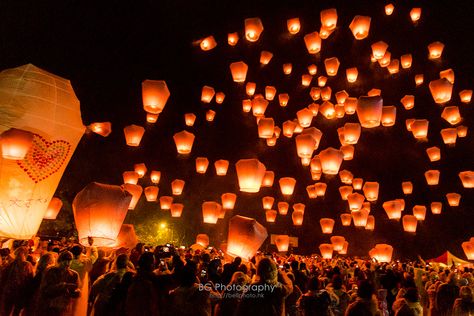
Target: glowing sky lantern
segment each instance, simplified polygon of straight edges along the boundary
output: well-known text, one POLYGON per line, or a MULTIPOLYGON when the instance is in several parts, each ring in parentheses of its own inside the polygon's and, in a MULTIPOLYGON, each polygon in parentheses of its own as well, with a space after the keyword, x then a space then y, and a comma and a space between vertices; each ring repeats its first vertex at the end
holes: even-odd
POLYGON ((333 219, 329 218, 321 218, 320 221, 320 223, 323 235, 324 234, 332 234, 335 222, 333 219))
POLYGON ((333 245, 331 244, 324 243, 319 245, 320 252, 323 259, 332 259, 333 253, 333 245))
POLYGON ((357 211, 352 211, 351 215, 352 215, 355 228, 356 227, 364 227, 364 229, 367 225, 368 218, 369 214, 369 211, 366 209, 361 209, 357 211))
MULTIPOLYGON (((319 99, 320 99, 321 89, 317 87, 313 87, 310 89, 310 93, 309 93, 312 99, 315 101, 319 99)), ((317 112, 314 114, 314 110, 313 113, 314 115, 317 115, 317 112)), ((319 106, 318 104, 318 108, 319 110, 319 106)), ((315 104, 314 102, 313 104, 315 104)))
POLYGON ((265 165, 261 163, 258 159, 240 159, 236 164, 236 170, 238 178, 239 183, 240 191, 245 192, 254 193, 259 192, 263 179, 266 170, 265 165))
POLYGON ((284 74, 286 75, 290 75, 292 71, 292 64, 290 63, 286 63, 282 65, 283 71, 284 74))
POLYGON ((4 70, 0 74, 0 134, 2 134, 2 155, 0 173, 0 237, 20 239, 28 239, 35 235, 43 218, 61 177, 77 145, 85 130, 81 120, 80 106, 69 81, 29 64, 16 68, 4 70), (18 133, 11 133, 9 139, 7 131, 12 129, 22 130, 21 135, 29 135, 25 138, 17 137, 18 133), (22 142, 24 151, 13 145, 20 143, 19 139, 27 140, 22 142), (22 160, 4 159, 9 158, 19 159, 24 155, 22 160))
POLYGON ((373 215, 369 215, 367 218, 367 220, 365 228, 366 230, 373 231, 375 228, 375 217, 373 215))
POLYGON ((205 248, 207 248, 209 245, 209 236, 206 234, 198 234, 196 237, 196 244, 198 244, 205 248))
POLYGON ((461 195, 457 193, 447 193, 446 196, 446 198, 448 202, 449 206, 454 207, 455 207, 459 206, 461 198, 461 195))
POLYGON ((296 179, 295 179, 291 177, 282 177, 284 178, 280 178, 279 181, 280 189, 283 195, 287 196, 291 196, 293 194, 296 183, 296 179))
POLYGON ((309 127, 311 124, 313 117, 313 112, 310 110, 306 108, 303 109, 296 112, 298 113, 296 113, 299 124, 303 127, 309 127))
POLYGON ((454 146, 456 144, 457 136, 457 129, 455 128, 445 128, 440 131, 443 141, 446 145, 450 145, 454 146))
POLYGON ((221 195, 221 199, 222 207, 226 210, 230 210, 234 209, 235 203, 236 203, 237 195, 233 193, 225 193, 221 195))
POLYGON ((349 243, 347 242, 349 241, 345 241, 343 245, 343 248, 340 252, 339 250, 339 255, 343 255, 347 254, 348 250, 349 243))
POLYGON ((453 85, 453 84, 449 82, 450 81, 445 78, 440 78, 442 79, 435 80, 430 82, 429 85, 430 91, 435 102, 435 103, 439 104, 443 104, 451 100, 453 85))
POLYGON ((271 118, 261 118, 258 122, 258 130, 259 138, 268 139, 268 138, 272 138, 274 134, 274 130, 275 124, 273 119, 271 118))
POLYGON ((380 67, 384 68, 389 66, 391 62, 391 52, 387 51, 386 51, 384 55, 381 59, 377 60, 380 66, 380 67))
POLYGON ((415 74, 415 78, 414 76, 415 82, 417 87, 421 85, 422 83, 423 85, 424 79, 424 75, 422 74, 417 74, 416 76, 415 74))
POLYGON ((400 57, 400 62, 402 66, 402 68, 407 69, 411 67, 412 63, 412 55, 410 54, 405 54, 400 57))
POLYGON ((438 42, 434 42, 428 45, 429 59, 436 59, 440 58, 443 52, 444 48, 445 45, 443 43, 436 41, 438 42))
POLYGON ((344 138, 345 144, 357 144, 358 141, 361 133, 361 125, 358 123, 346 123, 344 126, 344 138))
POLYGON ((379 189, 379 183, 377 182, 372 182, 366 181, 363 187, 364 194, 367 200, 367 201, 372 202, 377 200, 378 199, 379 189))
POLYGON ((272 101, 274 99, 276 92, 276 88, 273 86, 266 86, 265 89, 265 99, 272 101))
POLYGON ((282 93, 278 95, 278 97, 279 103, 281 107, 286 107, 288 103, 289 99, 289 95, 286 93, 282 93))
POLYGON ((314 64, 312 64, 308 66, 308 73, 313 76, 317 74, 317 66, 314 64))
POLYGON ((395 8, 393 4, 392 3, 388 3, 390 4, 385 5, 384 10, 385 10, 385 14, 388 16, 392 15, 394 11, 395 8))
POLYGON ((241 216, 235 216, 229 220, 229 226, 227 244, 227 253, 232 256, 238 256, 245 260, 250 260, 256 253, 267 237, 268 235, 266 228, 256 221, 255 219, 241 216))
POLYGON ((300 21, 299 18, 293 18, 287 20, 287 28, 289 32, 289 33, 293 35, 298 33, 300 31, 301 27, 300 21))
POLYGON ((358 71, 357 67, 354 67, 346 69, 346 78, 349 83, 353 83, 357 81, 358 75, 358 71))
POLYGON ((412 194, 413 190, 413 183, 410 181, 405 181, 403 182, 402 183, 402 190, 405 195, 407 195, 412 194))
POLYGON ((195 161, 196 168, 196 172, 202 174, 206 173, 207 169, 209 165, 209 160, 205 157, 197 157, 195 161))
POLYGON ((348 205, 349 204, 350 211, 359 211, 362 207, 362 205, 365 199, 364 195, 357 193, 352 193, 347 196, 348 205))
POLYGON ((471 102, 472 94, 473 94, 473 90, 463 90, 459 92, 459 95, 461 102, 466 103, 466 104, 471 102))
POLYGON ((302 226, 304 218, 304 212, 298 211, 294 211, 292 214, 292 221, 294 226, 302 226))
POLYGON ((449 69, 444 70, 439 73, 441 79, 442 78, 446 78, 450 83, 454 84, 455 79, 455 75, 453 70, 451 68, 449 69))
POLYGON ((388 70, 390 74, 395 74, 399 72, 399 67, 400 63, 398 59, 392 59, 387 67, 387 71, 388 70))
POLYGON ((188 154, 191 152, 193 144, 195 138, 194 134, 191 133, 184 130, 183 131, 176 133, 173 137, 177 150, 178 154, 188 154))
POLYGON ((138 174, 139 178, 141 178, 146 174, 147 168, 145 164, 144 163, 134 164, 134 171, 138 174))
POLYGON ((185 121, 186 126, 193 126, 195 122, 196 118, 196 115, 193 113, 187 113, 184 115, 185 121))
POLYGON ((432 214, 436 214, 435 215, 441 214, 442 208, 442 203, 440 202, 432 202, 430 206, 431 206, 431 210, 432 214))
POLYGON ((319 157, 321 161, 322 173, 330 175, 334 175, 338 174, 340 166, 341 166, 343 159, 343 155, 341 151, 333 148, 329 147, 319 153, 319 157))
POLYGON ((207 51, 211 50, 217 46, 217 42, 216 42, 214 37, 212 35, 200 40, 199 46, 203 51, 207 51))
POLYGON ((459 109, 457 106, 448 106, 444 108, 443 111, 441 115, 442 118, 452 125, 455 125, 461 122, 462 118, 460 114, 459 109))
POLYGON ((237 61, 239 62, 234 62, 230 64, 230 68, 232 77, 234 82, 240 83, 245 82, 248 69, 248 68, 247 64, 242 61, 237 61))
POLYGON ((312 199, 317 198, 317 194, 316 189, 314 185, 308 185, 306 188, 307 193, 309 198, 312 199))
POLYGON ((457 131, 457 137, 461 137, 459 138, 465 137, 467 136, 468 128, 469 127, 461 125, 456 127, 457 131))
POLYGON ((274 223, 276 220, 277 215, 277 211, 275 210, 266 210, 265 213, 266 221, 269 223, 274 223))
POLYGON ((274 178, 274 172, 272 171, 266 171, 264 177, 262 181, 262 187, 271 187, 273 186, 274 178))
POLYGON ((474 171, 463 171, 458 174, 458 175, 460 179, 462 182, 464 188, 474 188, 474 171))
POLYGON ((149 123, 156 123, 159 116, 160 115, 156 114, 147 113, 146 116, 146 121, 149 123))
POLYGON ((289 208, 289 204, 286 202, 278 202, 277 204, 278 210, 280 215, 286 215, 288 212, 289 208))
POLYGON ((388 48, 388 44, 387 44, 383 41, 379 41, 377 42, 372 44, 371 46, 372 50, 372 54, 376 60, 379 60, 383 58, 388 48))
POLYGON ((207 86, 203 86, 201 92, 201 102, 206 103, 210 103, 212 100, 215 94, 215 91, 213 87, 207 86))
POLYGON ((413 208, 413 214, 416 218, 417 220, 422 221, 425 219, 426 215, 426 206, 422 205, 415 205, 413 208))
POLYGON ((425 172, 425 177, 427 184, 431 186, 434 185, 438 185, 440 176, 440 171, 438 170, 429 170, 425 172))
POLYGON ((142 95, 143 107, 145 111, 154 114, 158 114, 162 112, 170 95, 168 88, 165 81, 161 80, 144 80, 142 83, 142 95))
POLYGON ((268 65, 271 60, 274 54, 268 51, 262 50, 260 56, 260 63, 263 65, 268 65))
POLYGON ((474 237, 473 237, 468 241, 466 241, 462 243, 462 247, 467 259, 470 260, 474 260, 474 237))
POLYGON ((398 200, 390 200, 392 201, 387 201, 383 203, 383 207, 389 219, 399 220, 401 218, 402 206, 401 202, 398 200))
POLYGON ((128 126, 124 127, 124 132, 127 146, 137 147, 139 146, 142 138, 144 134, 145 130, 142 126, 134 125, 133 124, 128 126))
POLYGON ((406 110, 410 110, 410 109, 414 108, 415 104, 415 97, 412 95, 405 95, 400 101, 406 110))
POLYGON ((110 122, 96 122, 92 123, 88 126, 89 130, 90 130, 95 133, 104 137, 105 137, 109 136, 112 131, 112 126, 110 122))
POLYGON ((422 140, 427 138, 428 133, 429 121, 425 119, 415 119, 411 125, 411 131, 413 135, 416 139, 420 139, 422 140))
POLYGON ((306 35, 304 37, 305 44, 307 49, 310 54, 317 54, 321 49, 321 39, 318 32, 314 32, 306 35))
POLYGON ((417 223, 418 220, 416 216, 414 215, 404 215, 402 219, 403 227, 404 231, 407 232, 412 233, 416 233, 417 223))
POLYGON ((185 181, 180 179, 176 179, 171 182, 172 195, 181 195, 184 188, 185 182, 185 181))
POLYGON ((396 117, 396 107, 394 106, 383 106, 382 109, 382 114, 381 121, 382 125, 387 127, 395 125, 396 117))
POLYGON ((349 26, 350 29, 354 36, 356 40, 361 40, 367 37, 369 32, 370 28, 371 17, 365 16, 356 15, 353 19, 349 26))
POLYGON ((50 202, 46 211, 43 218, 45 219, 49 219, 53 220, 56 219, 57 216, 61 209, 63 205, 63 203, 60 198, 54 197, 53 197, 50 202))
POLYGON ((421 15, 422 9, 420 7, 415 7, 417 8, 412 8, 410 12, 410 17, 413 23, 417 22, 421 17, 421 15))
POLYGON ((297 124, 295 122, 288 120, 289 121, 285 121, 282 125, 283 129, 283 135, 289 138, 291 138, 292 137, 297 124))
POLYGON ((325 87, 321 89, 321 99, 324 101, 329 101, 331 98, 332 93, 332 89, 329 87, 325 87))
POLYGON ((161 178, 161 173, 160 171, 152 170, 150 174, 150 179, 153 183, 158 184, 161 178))
POLYGON ((340 215, 342 226, 350 226, 351 224, 352 219, 352 215, 348 213, 345 213, 340 215))
POLYGON ((379 127, 382 115, 383 99, 379 96, 361 96, 358 100, 356 112, 360 122, 361 126, 367 128, 379 127))
POLYGON ((354 177, 352 173, 349 171, 347 170, 343 170, 339 172, 339 176, 342 183, 347 184, 352 184, 353 177, 354 177))
POLYGON ((245 33, 246 39, 250 42, 254 42, 258 41, 259 38, 264 29, 263 25, 260 19, 258 18, 248 18, 244 20, 245 28, 245 33))
POLYGON ((144 191, 146 199, 148 202, 152 202, 157 201, 159 190, 160 189, 156 186, 149 186, 144 189, 144 191))
POLYGON ((228 33, 228 44, 231 46, 235 46, 237 43, 239 39, 238 33, 236 32, 234 33, 228 33))
POLYGON ((222 92, 217 92, 215 96, 215 100, 217 104, 222 104, 225 98, 225 94, 222 92))
POLYGON ((262 198, 262 201, 263 209, 267 210, 272 209, 274 202, 274 198, 270 196, 266 196, 262 198))
POLYGON ((216 224, 220 214, 222 206, 218 203, 213 201, 205 201, 207 202, 203 202, 202 206, 203 222, 206 223, 212 224, 216 224))
POLYGON ((266 100, 261 96, 256 96, 252 101, 252 111, 254 116, 262 116, 264 115, 266 110, 269 103, 267 100, 266 100))
POLYGON ((7 130, 0 134, 0 141, 2 156, 4 159, 17 160, 23 160, 32 146, 33 144, 34 134, 30 132, 20 129, 12 128, 7 130))
POLYGON ((336 76, 340 65, 340 63, 337 57, 332 57, 324 60, 324 61, 326 72, 328 76, 336 76))
POLYGON ((334 7, 330 9, 322 10, 320 13, 320 17, 322 26, 329 30, 332 30, 336 28, 338 18, 337 11, 334 7))
POLYGON ((163 210, 169 210, 171 207, 173 201, 173 197, 169 196, 162 196, 159 198, 160 204, 160 208, 163 210))
POLYGON ((176 217, 174 218, 181 217, 184 207, 184 205, 180 203, 173 203, 170 208, 170 211, 171 217, 176 217))
POLYGON ((245 113, 251 112, 250 111, 252 108, 252 100, 248 99, 244 99, 246 100, 242 100, 242 108, 245 113))
POLYGON ((311 75, 307 74, 303 74, 301 78, 301 82, 302 86, 307 87, 310 85, 313 77, 311 75))
POLYGON ((131 194, 118 186, 109 185, 92 182, 77 194, 72 204, 73 211, 79 242, 85 246, 89 246, 88 237, 94 237, 94 246, 111 246, 115 244, 118 235, 132 199, 131 194))
POLYGON ((369 251, 369 255, 370 257, 375 259, 379 262, 384 263, 389 263, 391 260, 393 252, 393 247, 387 244, 376 244, 374 248, 373 248, 369 251))
POLYGON ((290 239, 288 235, 276 235, 274 242, 279 252, 284 252, 288 251, 289 246, 290 242, 290 239))
POLYGON ((215 161, 214 165, 215 167, 216 175, 221 176, 225 176, 227 173, 229 162, 228 160, 221 160, 223 159, 215 161))
POLYGON ((354 190, 361 190, 363 186, 363 179, 361 178, 354 178, 352 181, 352 183, 354 190))
POLYGON ((142 194, 143 190, 143 188, 139 185, 126 183, 122 185, 122 188, 128 192, 132 195, 132 198, 129 205, 128 209, 130 210, 134 210, 142 194))

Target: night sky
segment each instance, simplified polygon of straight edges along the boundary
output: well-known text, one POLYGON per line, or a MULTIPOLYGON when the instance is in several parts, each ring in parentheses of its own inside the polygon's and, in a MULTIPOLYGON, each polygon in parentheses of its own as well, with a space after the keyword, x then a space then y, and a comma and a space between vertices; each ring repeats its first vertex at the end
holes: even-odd
MULTIPOLYGON (((56 192, 66 204, 58 218, 72 218, 69 204, 83 187, 91 181, 121 185, 123 171, 133 170, 133 164, 144 162, 150 170, 161 170, 160 195, 171 195, 171 180, 178 178, 186 181, 184 192, 174 200, 185 205, 182 217, 176 219, 160 209, 158 203, 146 202, 144 195, 135 210, 129 212, 126 222, 149 227, 166 220, 187 242, 192 243, 197 233, 209 233, 214 245, 225 239, 227 220, 235 213, 253 217, 266 226, 270 233, 289 234, 300 238, 300 253, 318 252, 318 244, 329 241, 329 236, 321 233, 319 219, 326 216, 337 219, 333 234, 345 236, 349 243, 349 254, 364 255, 378 242, 394 245, 396 257, 415 257, 418 253, 426 258, 440 255, 446 249, 465 259, 460 243, 474 236, 474 197, 472 189, 464 189, 458 176, 459 171, 474 170, 474 143, 471 129, 466 138, 459 138, 455 147, 449 148, 442 141, 439 130, 451 126, 440 117, 443 108, 434 103, 428 88, 429 81, 437 79, 439 71, 452 68, 456 75, 452 99, 447 105, 459 105, 464 126, 474 127, 473 105, 460 103, 458 93, 464 89, 473 89, 473 6, 467 1, 392 1, 396 11, 390 16, 384 15, 384 1, 149 1, 1 1, 0 10, 0 70, 30 63, 70 80, 80 101, 84 125, 104 121, 112 122, 112 133, 107 139, 92 133, 84 134, 56 192), (273 117, 277 125, 296 117, 295 113, 312 102, 308 88, 301 88, 301 76, 312 62, 318 66, 318 75, 325 75, 323 59, 336 56, 341 62, 338 75, 327 82, 334 93, 344 89, 352 96, 364 95, 372 88, 381 88, 384 105, 397 105, 397 121, 395 126, 363 130, 352 161, 344 161, 341 167, 366 180, 380 182, 379 197, 370 214, 376 217, 375 232, 341 226, 339 215, 348 209, 347 202, 340 199, 338 177, 321 177, 328 186, 325 199, 308 199, 305 186, 313 183, 307 166, 302 168, 293 139, 280 136, 275 147, 267 147, 265 140, 259 139, 253 114, 242 112, 241 101, 246 98, 245 85, 233 83, 229 68, 231 62, 243 60, 250 66, 246 79, 257 83, 257 93, 263 93, 265 85, 274 85, 279 93, 290 93, 290 102, 286 108, 281 108, 276 97, 269 105, 265 116, 273 117), (406 197, 405 214, 410 214, 414 205, 427 205, 427 220, 418 224, 417 236, 404 233, 401 222, 389 221, 381 205, 385 201, 403 197, 401 181, 413 181, 414 193, 406 197), (240 193, 235 172, 235 162, 243 158, 257 158, 276 174, 273 188, 262 188, 258 194, 240 193), (172 95, 155 125, 146 123, 141 97, 141 82, 146 79, 165 80, 172 95), (410 52, 414 61, 411 69, 392 75, 369 60, 370 44, 380 40, 387 42, 393 59, 410 52), (336 7, 339 16, 337 29, 322 45, 322 52, 315 56, 308 54, 303 41, 304 35, 320 29, 319 11, 336 7), (261 198, 266 195, 275 197, 274 209, 278 201, 307 204, 303 227, 293 227, 290 214, 278 217, 275 224, 266 224, 261 198), (235 210, 215 226, 202 223, 201 202, 220 201, 220 195, 226 192, 238 193, 235 210), (186 157, 177 156, 172 135, 184 129, 196 134, 192 153, 186 157), (361 41, 355 41, 348 27, 355 14, 372 16, 369 37, 361 41), (429 119, 428 142, 417 141, 405 127, 406 118, 429 119), (244 39, 244 18, 260 17, 265 28, 259 41, 251 44, 244 39), (147 130, 139 148, 126 147, 122 127, 131 124, 143 125, 147 130), (201 89, 206 84, 226 94, 223 105, 200 103, 201 89), (298 180, 293 198, 285 199, 279 190, 278 178, 293 176, 298 180), (441 61, 430 61, 427 57, 427 44, 438 40, 446 44, 441 61), (438 168, 441 172, 440 185, 433 188, 426 186, 424 171, 438 168), (230 160, 229 173, 224 177, 216 177, 213 162, 219 159, 230 160), (218 43, 214 50, 203 52, 195 42, 212 34, 218 43), (302 31, 291 37, 286 28, 286 19, 300 17, 302 31), (211 163, 205 175, 196 174, 195 157, 206 156, 211 163), (431 163, 424 150, 432 146, 441 147, 442 161, 431 163), (356 84, 347 85, 345 68, 359 67, 359 78, 356 84), (448 207, 445 193, 456 192, 462 195, 460 207, 448 207), (399 100, 407 94, 415 94, 415 109, 406 111, 399 100), (417 5, 423 8, 421 20, 414 26, 408 12, 417 5), (269 65, 260 67, 259 58, 262 49, 275 54, 269 65), (443 201, 443 214, 432 215, 429 206, 432 201, 443 201), (188 111, 198 115, 194 127, 185 127, 184 116, 188 111), (227 33, 238 32, 240 39, 236 47, 227 45, 227 33), (293 62, 293 73, 286 77, 282 71, 282 63, 293 62), (424 73, 425 84, 415 88, 414 74, 424 73), (210 108, 217 112, 214 122, 205 121, 205 112, 210 108)), ((356 114, 329 121, 318 114, 312 124, 324 133, 318 152, 328 146, 340 148, 336 130, 347 122, 358 122, 356 114)), ((146 175, 139 183, 144 187, 152 183, 146 175)))

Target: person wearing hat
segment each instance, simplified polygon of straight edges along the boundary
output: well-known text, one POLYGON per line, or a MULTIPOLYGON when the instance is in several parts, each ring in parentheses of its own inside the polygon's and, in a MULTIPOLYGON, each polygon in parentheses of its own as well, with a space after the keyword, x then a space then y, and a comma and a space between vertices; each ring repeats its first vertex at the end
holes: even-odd
POLYGON ((70 266, 73 259, 73 254, 68 251, 64 251, 58 256, 57 265, 50 268, 46 271, 41 283, 40 290, 40 301, 37 315, 43 316, 64 316, 72 314, 73 301, 80 296, 79 283, 79 277, 78 273, 71 269, 70 266))

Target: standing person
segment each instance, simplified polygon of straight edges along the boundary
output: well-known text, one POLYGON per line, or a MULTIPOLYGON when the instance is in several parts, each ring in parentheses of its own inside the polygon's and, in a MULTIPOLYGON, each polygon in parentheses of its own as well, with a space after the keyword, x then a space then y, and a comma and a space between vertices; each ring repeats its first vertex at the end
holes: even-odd
POLYGON ((351 303, 348 307, 346 311, 345 316, 380 316, 381 313, 377 306, 377 301, 373 297, 374 292, 374 288, 372 284, 367 280, 363 280, 360 284, 357 291, 357 297, 355 302, 351 303))
POLYGON ((91 270, 89 274, 90 280, 90 282, 91 286, 98 278, 106 273, 107 273, 109 267, 108 267, 111 262, 113 262, 115 253, 113 253, 108 257, 106 257, 106 253, 103 249, 99 249, 97 252, 98 256, 96 261, 94 262, 91 270))
POLYGON ((1 292, 0 301, 1 311, 0 315, 19 315, 22 309, 25 308, 28 300, 28 295, 34 275, 34 269, 31 263, 27 261, 28 251, 27 247, 20 247, 15 250, 15 259, 5 267, 1 274, 0 280, 1 292))
POLYGON ((85 255, 83 255, 83 246, 78 244, 73 246, 71 249, 74 258, 71 263, 71 269, 75 271, 79 274, 79 280, 81 295, 79 299, 75 300, 74 305, 74 316, 86 316, 87 314, 88 301, 89 287, 89 274, 98 256, 96 248, 92 246, 93 242, 93 239, 89 237, 89 243, 90 247, 88 247, 85 255))
POLYGON ((70 268, 73 257, 72 253, 68 251, 64 251, 59 255, 57 266, 51 267, 45 271, 41 282, 39 296, 39 302, 36 315, 41 316, 69 316, 73 315, 73 301, 80 296, 79 283, 79 274, 70 268))
POLYGON ((226 287, 222 294, 222 298, 216 307, 214 315, 219 316, 231 316, 235 315, 238 306, 241 300, 245 288, 248 284, 250 280, 248 276, 242 272, 238 271, 234 273, 234 274, 230 282, 226 287))
POLYGON ((262 258, 257 265, 257 278, 255 282, 250 285, 250 289, 245 293, 238 309, 237 315, 263 315, 285 316, 285 300, 293 292, 293 286, 291 280, 287 277, 286 272, 278 270, 274 261, 269 258, 262 258))
POLYGON ((453 306, 453 316, 469 316, 474 315, 473 291, 470 287, 466 286, 462 286, 460 289, 459 298, 456 299, 455 302, 453 306))
POLYGON ((297 306, 300 311, 301 315, 306 316, 314 316, 318 315, 324 316, 328 316, 332 315, 330 309, 331 302, 331 298, 328 292, 324 290, 321 291, 321 285, 318 276, 314 276, 309 279, 307 287, 308 291, 303 295, 300 298, 297 303, 297 306))
POLYGON ((25 315, 34 315, 36 309, 39 302, 39 292, 42 279, 47 269, 55 265, 56 258, 54 253, 48 252, 41 256, 37 264, 35 275, 32 281, 30 291, 31 294, 26 308, 25 315))
POLYGON ((113 292, 121 282, 123 277, 127 271, 127 268, 129 260, 128 255, 124 254, 120 254, 116 259, 116 270, 103 275, 98 278, 93 284, 90 293, 89 300, 91 304, 93 304, 93 316, 112 315, 108 312, 113 309, 109 306, 111 297, 113 292))
POLYGON ((436 308, 439 316, 448 316, 452 315, 452 309, 454 302, 457 297, 459 293, 459 288, 456 284, 456 272, 452 272, 448 274, 447 282, 440 285, 437 290, 436 295, 436 308))

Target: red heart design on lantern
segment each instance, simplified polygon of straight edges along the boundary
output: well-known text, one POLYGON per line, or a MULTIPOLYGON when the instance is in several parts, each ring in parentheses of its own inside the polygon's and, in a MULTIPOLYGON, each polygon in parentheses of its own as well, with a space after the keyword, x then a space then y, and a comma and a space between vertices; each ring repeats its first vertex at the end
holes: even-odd
POLYGON ((18 160, 17 163, 28 175, 35 183, 42 181, 59 170, 68 156, 71 148, 71 146, 67 141, 61 140, 57 140, 50 142, 39 135, 34 134, 33 144, 28 153, 23 160, 18 160))

